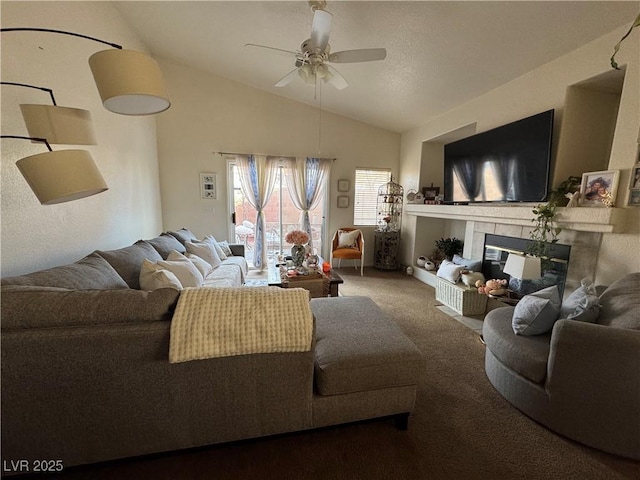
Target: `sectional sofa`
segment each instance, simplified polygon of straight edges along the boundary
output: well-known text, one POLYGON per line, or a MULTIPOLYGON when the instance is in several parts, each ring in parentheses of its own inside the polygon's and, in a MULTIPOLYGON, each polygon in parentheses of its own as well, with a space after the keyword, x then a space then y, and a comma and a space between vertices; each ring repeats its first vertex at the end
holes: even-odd
MULTIPOLYGON (((111 252, 95 252, 76 263, 2 280, 1 366, 2 370, 2 451, 6 466, 12 461, 45 459, 60 460, 65 467, 308 429, 392 415, 403 428, 413 408, 423 360, 419 350, 370 299, 362 297, 313 299, 309 305, 315 322, 310 350, 297 352, 244 354, 177 363, 168 362, 172 319, 182 292, 168 287, 146 292, 135 288, 141 263, 147 255, 163 257, 178 246, 170 233, 111 252)), ((257 287, 227 287, 238 295, 257 287)))

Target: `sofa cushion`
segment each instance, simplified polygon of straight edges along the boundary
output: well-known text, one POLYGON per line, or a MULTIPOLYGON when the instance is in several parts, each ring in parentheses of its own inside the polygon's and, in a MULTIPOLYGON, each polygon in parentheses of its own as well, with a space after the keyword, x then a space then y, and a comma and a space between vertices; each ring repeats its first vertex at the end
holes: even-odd
POLYGON ((202 242, 207 242, 212 244, 217 253, 221 260, 225 260, 227 257, 227 255, 224 250, 219 244, 219 243, 215 238, 213 235, 208 235, 203 238, 202 242))
POLYGON ((106 324, 147 322, 169 320, 173 313, 179 294, 175 289, 164 289, 147 292, 131 289, 107 290, 38 290, 34 287, 26 287, 26 289, 3 289, 2 298, 1 324, 3 330, 106 324))
POLYGON ((2 278, 1 285, 24 285, 57 287, 78 290, 105 289, 125 289, 129 288, 126 282, 107 261, 96 253, 92 253, 77 262, 70 264, 39 271, 21 276, 2 278))
POLYGON ((626 328, 640 330, 640 272, 627 275, 611 284, 600 296, 599 300, 602 307, 597 322, 599 324, 621 328, 626 328))
POLYGON ((515 307, 512 322, 513 331, 519 335, 539 335, 550 331, 558 317, 560 311, 561 301, 558 289, 555 285, 524 296, 515 307))
POLYGON ((205 279, 203 285, 209 287, 238 287, 242 286, 243 282, 240 270, 236 265, 230 264, 221 264, 218 268, 214 269, 205 279))
POLYGON ((596 293, 595 287, 591 281, 587 279, 582 279, 581 286, 574 290, 562 303, 559 318, 594 323, 599 315, 600 309, 599 299, 596 293))
POLYGON ((186 256, 193 264, 199 271, 204 279, 214 270, 210 264, 200 257, 191 253, 186 253, 186 256))
POLYGON ((156 263, 144 259, 141 268, 139 280, 141 290, 148 291, 152 291, 163 288, 171 288, 177 290, 182 290, 183 287, 180 281, 175 274, 170 271, 163 268, 156 263))
POLYGON ((311 298, 310 305, 316 321, 315 368, 315 383, 317 391, 322 395, 335 395, 418 384, 422 369, 423 356, 413 342, 407 337, 393 320, 389 317, 368 297, 311 298))
POLYGON ((173 236, 183 244, 183 245, 190 241, 197 241, 198 239, 189 229, 185 228, 179 229, 181 230, 165 232, 173 236))
POLYGON ((522 336, 514 334, 512 327, 512 318, 515 307, 506 306, 491 310, 486 316, 483 323, 483 339, 487 347, 498 360, 509 368, 532 381, 538 383, 543 382, 546 377, 548 356, 549 358, 551 332, 534 336, 522 336))
POLYGON ((161 256, 152 245, 142 239, 131 246, 115 250, 107 251, 97 251, 97 253, 105 259, 112 266, 131 288, 136 289, 140 289, 139 278, 142 265, 144 259, 154 262, 163 260, 161 256))
POLYGON ((150 244, 156 249, 163 259, 166 259, 170 253, 174 250, 180 253, 185 253, 186 251, 184 245, 173 236, 167 233, 163 233, 159 236, 154 238, 146 241, 150 244))
POLYGON ((207 242, 188 241, 185 245, 187 252, 198 256, 204 260, 211 265, 214 269, 220 266, 221 260, 212 244, 207 242))
POLYGON ((174 251, 169 255, 168 260, 162 260, 157 262, 157 265, 173 273, 178 279, 184 288, 191 287, 201 287, 204 279, 200 272, 192 262, 186 257, 178 252, 174 251))
POLYGON ((226 241, 225 241, 218 242, 219 245, 227 257, 228 256, 233 256, 234 254, 231 249, 228 242, 226 241))

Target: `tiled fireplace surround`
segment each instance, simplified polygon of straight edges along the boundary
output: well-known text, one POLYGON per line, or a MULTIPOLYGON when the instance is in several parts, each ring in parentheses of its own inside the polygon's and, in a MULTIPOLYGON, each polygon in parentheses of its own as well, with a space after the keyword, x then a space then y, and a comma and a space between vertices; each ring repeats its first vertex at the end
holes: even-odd
MULTIPOLYGON (((479 259, 483 258, 485 234, 492 234, 527 239, 532 228, 532 210, 537 204, 520 204, 516 206, 506 205, 455 206, 451 205, 407 205, 406 211, 408 215, 466 221, 464 255, 469 258, 479 259)), ((601 241, 604 234, 621 231, 625 225, 624 209, 616 208, 578 207, 558 209, 557 223, 562 229, 559 236, 559 243, 571 246, 571 251, 565 292, 571 292, 578 286, 582 278, 593 278, 596 267, 601 241)), ((417 277, 423 281, 431 283, 428 279, 417 277)))

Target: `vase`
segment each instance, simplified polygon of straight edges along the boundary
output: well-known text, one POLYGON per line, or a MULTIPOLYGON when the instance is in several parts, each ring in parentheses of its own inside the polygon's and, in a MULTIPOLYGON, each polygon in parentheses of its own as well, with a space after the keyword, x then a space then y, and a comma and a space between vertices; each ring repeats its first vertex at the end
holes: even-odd
POLYGON ((306 253, 305 247, 303 245, 295 244, 291 248, 291 254, 292 260, 296 269, 301 268, 305 259, 306 253))

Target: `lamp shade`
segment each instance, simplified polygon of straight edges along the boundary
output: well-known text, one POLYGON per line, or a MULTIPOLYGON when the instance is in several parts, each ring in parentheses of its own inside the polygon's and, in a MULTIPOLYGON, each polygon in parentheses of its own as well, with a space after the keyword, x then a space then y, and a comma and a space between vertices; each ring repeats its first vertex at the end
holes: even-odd
POLYGON ((171 104, 166 89, 159 66, 155 60, 143 53, 129 50, 117 49, 111 49, 95 53, 89 59, 89 64, 97 87, 105 108, 113 112, 126 115, 146 115, 159 113, 169 108, 171 104))
POLYGON ((505 265, 502 272, 515 278, 523 280, 532 280, 541 278, 541 263, 540 258, 526 255, 522 255, 510 253, 507 258, 505 265))
POLYGON ((30 137, 46 139, 49 144, 90 145, 96 145, 96 141, 90 112, 86 110, 52 105, 28 104, 21 104, 20 108, 30 137))
POLYGON ((61 203, 86 197, 106 191, 108 187, 89 153, 84 150, 62 150, 47 152, 26 157, 15 163, 40 202, 45 205, 61 203))

